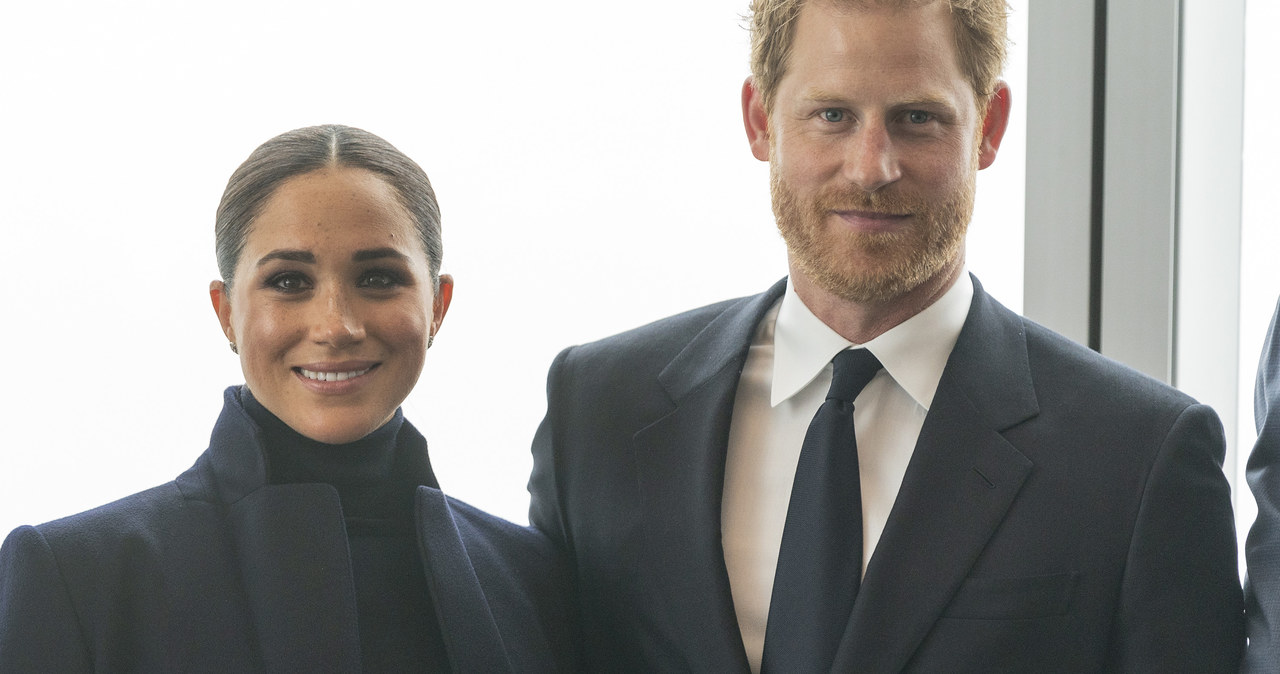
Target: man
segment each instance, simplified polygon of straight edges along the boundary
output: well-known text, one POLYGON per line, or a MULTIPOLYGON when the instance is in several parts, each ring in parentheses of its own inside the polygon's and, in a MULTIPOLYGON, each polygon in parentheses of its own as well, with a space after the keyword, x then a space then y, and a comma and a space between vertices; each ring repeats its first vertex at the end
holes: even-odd
POLYGON ((761 295, 709 306, 559 354, 549 373, 547 414, 534 442, 531 521, 565 546, 576 566, 587 655, 594 671, 937 672, 1234 671, 1244 642, 1222 428, 1212 411, 1165 386, 1060 337, 1001 308, 964 269, 964 236, 971 213, 976 171, 993 163, 1008 119, 1010 93, 999 77, 1004 58, 1005 6, 1002 0, 754 0, 752 74, 743 87, 744 122, 753 156, 770 163, 774 213, 788 249, 789 277, 761 295), (852 352, 871 380, 846 387, 852 352), (833 508, 845 526, 834 534, 825 512, 833 508), (839 435, 851 412, 856 438, 839 435))
POLYGON ((1254 407, 1255 422, 1258 436, 1247 465, 1247 480, 1258 506, 1258 514, 1247 539, 1245 549, 1248 566, 1248 579, 1245 592, 1249 643, 1243 671, 1260 673, 1280 671, 1280 302, 1278 302, 1263 346, 1256 377, 1254 407))

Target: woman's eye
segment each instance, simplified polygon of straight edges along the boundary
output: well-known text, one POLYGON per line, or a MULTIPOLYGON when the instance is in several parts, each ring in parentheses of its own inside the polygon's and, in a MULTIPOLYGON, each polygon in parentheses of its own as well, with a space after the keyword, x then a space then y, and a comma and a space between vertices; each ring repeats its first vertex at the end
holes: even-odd
POLYGON ((922 124, 926 123, 932 119, 932 115, 927 112, 918 110, 908 111, 907 119, 913 124, 922 124))
POLYGON ((401 281, 397 274, 385 271, 369 271, 362 275, 358 283, 360 287, 375 289, 389 289, 401 285, 401 281))
POLYGON ((825 109, 820 113, 823 120, 830 123, 838 123, 845 120, 845 113, 843 110, 835 109, 825 109))
POLYGON ((295 273, 283 273, 273 276, 268 280, 267 285, 274 289, 286 292, 298 292, 309 289, 310 285, 308 281, 303 275, 295 273))

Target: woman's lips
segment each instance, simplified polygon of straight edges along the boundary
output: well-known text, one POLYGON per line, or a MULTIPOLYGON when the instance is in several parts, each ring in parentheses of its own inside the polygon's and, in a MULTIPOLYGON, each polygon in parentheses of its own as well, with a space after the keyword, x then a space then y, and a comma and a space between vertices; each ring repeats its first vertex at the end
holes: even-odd
POLYGON ((297 370, 302 376, 310 380, 325 381, 343 381, 361 376, 369 371, 372 368, 365 368, 360 370, 335 372, 326 372, 314 371, 301 367, 297 370))
POLYGON ((362 384, 365 376, 380 366, 378 361, 349 361, 340 363, 315 363, 293 367, 294 373, 304 385, 313 390, 325 393, 343 393, 351 391, 362 384))

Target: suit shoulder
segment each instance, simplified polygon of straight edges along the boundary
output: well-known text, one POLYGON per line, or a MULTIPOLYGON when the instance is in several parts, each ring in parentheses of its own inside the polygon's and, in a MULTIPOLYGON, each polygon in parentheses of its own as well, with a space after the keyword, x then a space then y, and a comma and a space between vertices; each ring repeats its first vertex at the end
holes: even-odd
POLYGON ((581 367, 594 368, 615 366, 623 363, 627 368, 642 367, 647 363, 665 364, 710 324, 727 311, 745 302, 752 300, 754 296, 725 300, 675 314, 605 338, 565 349, 559 360, 581 367))
POLYGON ((1101 354, 1028 319, 1023 318, 1027 344, 1029 364, 1039 392, 1058 390, 1073 390, 1076 398, 1084 400, 1092 399, 1102 404, 1123 404, 1127 407, 1151 406, 1180 411, 1198 402, 1192 397, 1157 379, 1101 354))

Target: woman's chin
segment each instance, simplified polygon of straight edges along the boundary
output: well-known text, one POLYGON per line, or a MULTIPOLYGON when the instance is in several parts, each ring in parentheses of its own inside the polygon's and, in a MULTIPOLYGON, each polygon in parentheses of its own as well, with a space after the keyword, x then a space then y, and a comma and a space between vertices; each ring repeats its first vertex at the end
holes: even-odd
POLYGON ((359 418, 342 419, 342 415, 330 413, 319 419, 300 420, 298 424, 288 423, 294 430, 312 440, 327 444, 344 444, 360 440, 383 425, 390 418, 379 420, 362 414, 359 418))

